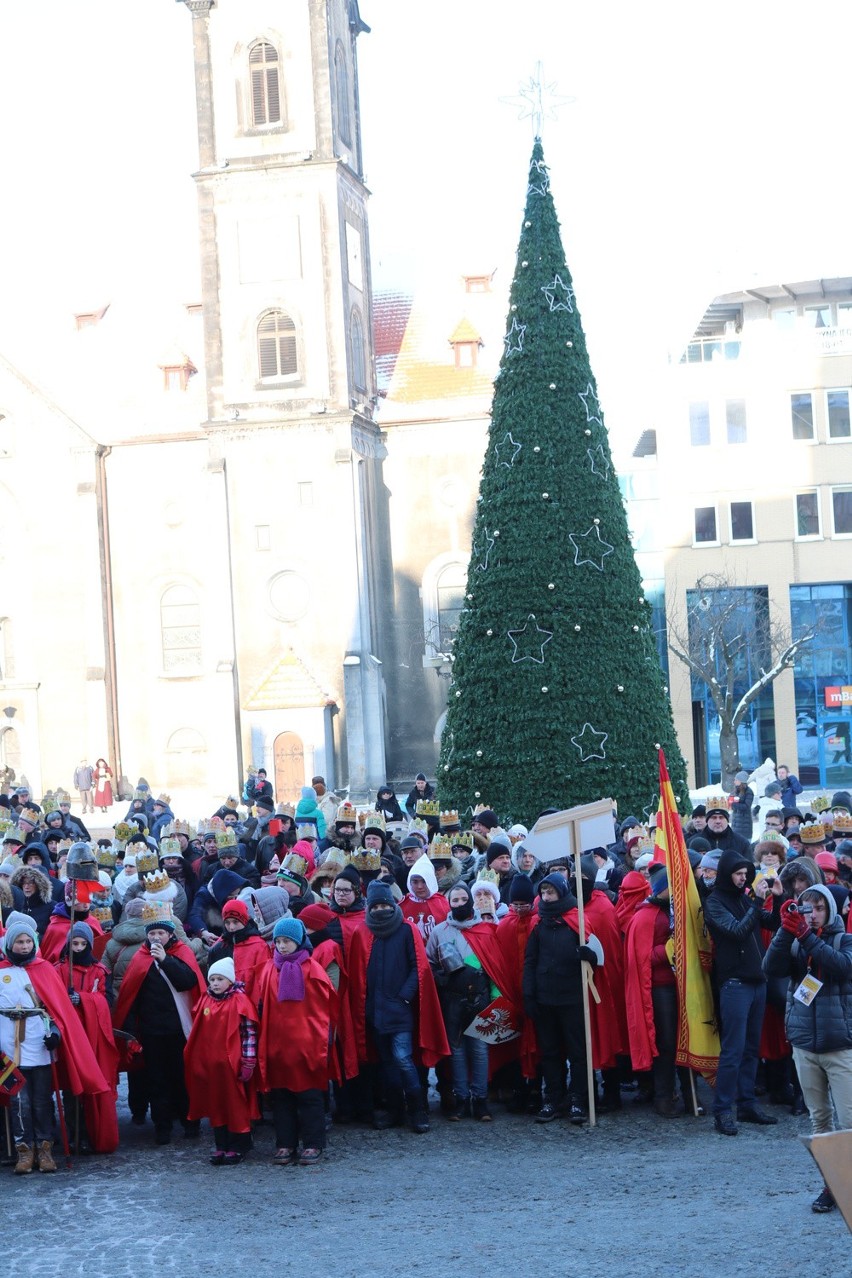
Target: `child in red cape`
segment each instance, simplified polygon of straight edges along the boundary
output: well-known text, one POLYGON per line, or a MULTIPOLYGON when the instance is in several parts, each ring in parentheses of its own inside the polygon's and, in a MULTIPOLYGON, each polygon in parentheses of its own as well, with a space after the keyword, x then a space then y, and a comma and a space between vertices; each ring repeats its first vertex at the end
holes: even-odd
POLYGON ((297 919, 282 918, 273 927, 274 950, 261 982, 262 1017, 258 1057, 262 1091, 270 1091, 277 1147, 273 1160, 276 1165, 312 1165, 320 1160, 326 1141, 324 1099, 329 1080, 329 1050, 336 1017, 337 998, 332 981, 312 956, 304 925, 297 919), (298 1149, 300 1137, 302 1142, 301 1155, 298 1149))
POLYGON ((109 1088, 55 968, 38 955, 38 941, 34 924, 27 916, 13 912, 7 917, 0 968, 0 1049, 8 1055, 26 1079, 26 1084, 10 1101, 10 1118, 18 1159, 15 1172, 22 1175, 32 1172, 37 1154, 39 1170, 47 1173, 57 1170, 52 1154, 53 1128, 53 1052, 64 1070, 69 1088, 77 1096, 109 1092, 109 1088))
POLYGON ((256 921, 250 918, 247 904, 238 898, 224 902, 222 907, 223 935, 208 953, 208 966, 228 957, 233 959, 236 976, 235 980, 243 984, 245 993, 257 1009, 259 998, 259 988, 264 970, 270 959, 270 945, 260 936, 256 921))
MULTIPOLYGON (((77 1011, 83 1030, 111 1090, 83 1097, 83 1137, 95 1153, 113 1153, 118 1146, 119 1138, 116 1110, 118 1059, 106 990, 109 976, 106 968, 94 959, 92 950, 93 932, 87 923, 75 922, 71 929, 68 942, 62 953, 62 959, 55 967, 77 1011), (73 962, 69 962, 68 947, 73 951, 73 962)), ((68 1088, 63 1069, 59 1069, 63 1088, 68 1088)))
POLYGON ((208 991, 196 1005, 192 1028, 184 1053, 186 1081, 189 1098, 188 1118, 193 1122, 207 1116, 213 1128, 215 1147, 209 1161, 215 1166, 236 1166, 251 1146, 251 1123, 259 1114, 254 1076, 257 1057, 258 1016, 256 1006, 236 979, 234 960, 228 957, 211 964, 208 970, 208 991))

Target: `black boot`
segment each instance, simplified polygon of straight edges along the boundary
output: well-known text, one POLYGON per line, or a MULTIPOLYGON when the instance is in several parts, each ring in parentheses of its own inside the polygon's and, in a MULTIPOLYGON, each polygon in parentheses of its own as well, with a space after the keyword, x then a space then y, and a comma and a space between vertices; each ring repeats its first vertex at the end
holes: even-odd
POLYGON ((405 1094, 409 1117, 409 1124, 412 1131, 418 1134, 423 1134, 429 1131, 429 1125, 428 1114, 424 1106, 422 1093, 420 1089, 405 1094))
POLYGON ((377 1130, 384 1130, 403 1125, 405 1120, 405 1098, 402 1091, 398 1089, 388 1091, 386 1099, 386 1107, 375 1110, 372 1119, 372 1127, 377 1130))

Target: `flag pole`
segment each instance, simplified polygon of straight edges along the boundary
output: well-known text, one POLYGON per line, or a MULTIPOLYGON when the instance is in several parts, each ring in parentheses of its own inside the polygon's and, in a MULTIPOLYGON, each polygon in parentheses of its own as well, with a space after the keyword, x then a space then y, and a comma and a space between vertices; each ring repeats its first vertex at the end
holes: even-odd
MULTIPOLYGON (((586 1050, 587 1080, 589 1123, 590 1127, 596 1127, 595 1086, 592 1051, 591 1024, 589 1001, 589 988, 592 982, 591 966, 583 960, 581 966, 585 1042, 586 1050)), ((577 826, 572 826, 572 836, 575 876, 575 884, 578 914, 579 944, 584 947, 586 941, 580 853, 577 826)))

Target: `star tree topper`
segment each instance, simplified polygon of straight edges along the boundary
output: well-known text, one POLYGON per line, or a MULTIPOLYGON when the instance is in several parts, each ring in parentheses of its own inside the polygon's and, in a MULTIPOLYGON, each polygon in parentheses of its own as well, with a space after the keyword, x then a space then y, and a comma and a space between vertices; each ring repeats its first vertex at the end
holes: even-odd
POLYGON ((529 79, 527 83, 520 86, 518 95, 501 99, 504 103, 518 109, 518 120, 531 119, 534 138, 541 137, 544 119, 556 119, 558 110, 576 101, 574 97, 556 94, 556 82, 544 83, 543 62, 538 61, 535 66, 534 74, 529 79))

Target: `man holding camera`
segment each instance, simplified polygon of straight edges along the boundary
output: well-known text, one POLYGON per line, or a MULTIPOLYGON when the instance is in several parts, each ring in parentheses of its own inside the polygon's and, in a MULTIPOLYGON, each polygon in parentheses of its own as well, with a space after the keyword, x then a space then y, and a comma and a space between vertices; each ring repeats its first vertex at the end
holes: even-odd
MULTIPOLYGON (((781 908, 781 927, 774 936, 763 962, 766 975, 790 977, 785 1024, 804 1098, 811 1117, 812 1133, 817 1134, 834 1131, 832 1103, 837 1112, 839 1130, 852 1129, 852 936, 846 932, 831 890, 820 884, 805 890, 796 901, 786 901, 781 908)), ((828 1213, 837 1204, 826 1185, 812 1204, 813 1212, 828 1213)))
POLYGON ((756 870, 752 860, 729 848, 720 857, 714 886, 704 902, 705 921, 715 944, 715 974, 718 988, 721 1023, 720 1032, 720 1051, 714 1101, 715 1130, 727 1136, 737 1136, 737 1121, 773 1126, 778 1120, 758 1108, 755 1101, 755 1085, 762 1025, 766 1001, 766 977, 763 970, 764 947, 760 929, 775 930, 780 924, 780 897, 774 897, 772 911, 762 908, 770 887, 765 879, 751 892, 756 870))

